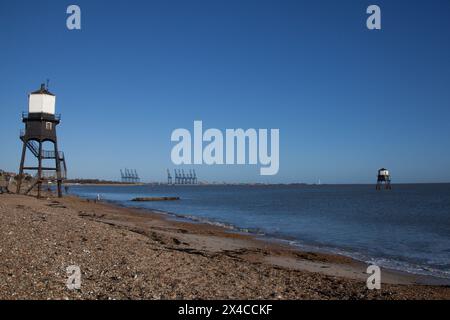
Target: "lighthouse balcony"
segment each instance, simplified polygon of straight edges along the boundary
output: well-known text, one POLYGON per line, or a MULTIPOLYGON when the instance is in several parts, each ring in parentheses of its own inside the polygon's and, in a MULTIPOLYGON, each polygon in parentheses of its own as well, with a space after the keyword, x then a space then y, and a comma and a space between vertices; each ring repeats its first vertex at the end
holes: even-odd
POLYGON ((22 112, 22 121, 31 121, 35 120, 40 121, 48 121, 57 122, 59 123, 61 119, 61 115, 59 114, 40 113, 36 113, 22 112))

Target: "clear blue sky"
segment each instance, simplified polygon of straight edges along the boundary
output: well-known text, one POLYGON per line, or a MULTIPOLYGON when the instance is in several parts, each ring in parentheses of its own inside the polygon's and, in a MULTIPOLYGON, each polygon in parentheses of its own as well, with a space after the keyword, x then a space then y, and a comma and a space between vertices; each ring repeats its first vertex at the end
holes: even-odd
POLYGON ((70 177, 118 179, 120 167, 136 168, 146 181, 165 180, 165 169, 174 167, 170 162, 171 132, 177 128, 192 128, 194 120, 203 120, 205 128, 280 128, 280 172, 274 177, 260 177, 259 166, 195 166, 202 180, 257 182, 315 182, 320 178, 323 183, 359 183, 374 182, 376 170, 383 165, 392 171, 394 182, 450 182, 450 2, 446 0, 416 1, 269 1, 259 0, 107 1, 0 1, 0 140, 0 168, 17 172, 21 148, 19 133, 21 126, 20 113, 27 109, 27 93, 38 88, 40 83, 50 78, 50 88, 57 96, 57 111, 64 117, 59 129, 60 148, 66 152, 70 177), (66 27, 66 7, 77 3, 82 9, 82 31, 69 31, 66 27), (366 7, 377 3, 382 9, 382 31, 369 31, 366 27, 366 7))

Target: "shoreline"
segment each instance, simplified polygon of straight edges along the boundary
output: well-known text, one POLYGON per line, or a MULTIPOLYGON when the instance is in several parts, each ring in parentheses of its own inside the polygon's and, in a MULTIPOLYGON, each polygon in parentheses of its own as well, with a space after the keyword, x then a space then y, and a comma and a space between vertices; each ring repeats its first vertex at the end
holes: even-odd
POLYGON ((84 299, 129 298, 152 299, 371 299, 450 299, 450 286, 437 286, 434 279, 382 268, 382 290, 369 291, 366 287, 366 264, 344 256, 298 250, 281 243, 274 243, 251 234, 238 233, 218 226, 196 222, 178 221, 167 214, 139 208, 131 208, 103 202, 96 203, 74 196, 61 199, 52 198, 40 200, 31 197, 14 195, 0 195, 0 231, 2 244, 0 254, 0 275, 6 279, 5 283, 0 285, 0 296, 7 299, 28 298, 84 299), (82 289, 75 292, 65 289, 65 265, 80 264, 84 280, 82 289), (26 266, 31 266, 37 279, 19 275, 28 274, 26 266))
POLYGON ((106 182, 104 183, 64 183, 64 185, 69 187, 78 186, 94 186, 98 187, 105 186, 122 186, 126 187, 131 186, 144 186, 147 184, 143 183, 120 183, 106 182))
MULTIPOLYGON (((227 232, 248 236, 255 240, 273 244, 293 251, 315 253, 313 254, 334 256, 347 258, 360 265, 360 268, 369 266, 370 263, 352 256, 351 253, 343 251, 341 253, 333 251, 333 248, 300 242, 296 240, 279 237, 254 230, 240 227, 223 222, 215 221, 177 213, 149 208, 145 208, 138 206, 128 206, 118 201, 110 200, 101 200, 101 203, 109 204, 115 206, 126 209, 138 210, 150 215, 162 215, 163 218, 175 222, 181 222, 202 225, 207 228, 208 226, 220 228, 227 232)), ((387 282, 393 284, 411 284, 415 283, 425 285, 450 286, 450 279, 431 274, 416 273, 404 270, 384 266, 380 266, 388 276, 387 282), (398 281, 394 280, 398 277, 398 281)), ((70 195, 83 200, 95 200, 75 195, 70 195)), ((296 263, 288 265, 292 268, 296 268, 296 263)), ((323 270, 313 270, 320 273, 323 270)), ((300 264, 297 268, 302 269, 300 264)), ((281 264, 286 266, 286 263, 281 264)))

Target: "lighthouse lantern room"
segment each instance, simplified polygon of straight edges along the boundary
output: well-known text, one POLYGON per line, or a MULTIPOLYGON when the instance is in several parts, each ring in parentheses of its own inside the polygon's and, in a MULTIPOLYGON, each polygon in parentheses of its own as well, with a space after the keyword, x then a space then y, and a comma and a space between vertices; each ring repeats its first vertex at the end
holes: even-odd
POLYGON ((55 115, 56 96, 48 91, 44 84, 42 84, 40 90, 33 92, 29 95, 29 105, 28 112, 31 114, 42 114, 55 115))

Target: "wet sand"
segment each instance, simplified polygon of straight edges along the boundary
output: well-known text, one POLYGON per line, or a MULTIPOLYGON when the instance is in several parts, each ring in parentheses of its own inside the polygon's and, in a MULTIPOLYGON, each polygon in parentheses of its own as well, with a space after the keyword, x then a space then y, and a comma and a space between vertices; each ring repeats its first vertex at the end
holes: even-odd
POLYGON ((15 195, 0 195, 0 298, 5 299, 450 299, 450 287, 442 280, 382 269, 382 290, 369 291, 366 286, 366 264, 342 256, 302 251, 282 244, 255 238, 251 235, 231 232, 226 229, 215 226, 175 220, 169 216, 140 209, 124 208, 105 203, 96 203, 74 197, 59 199, 51 198, 39 200, 32 197, 15 195), (80 266, 82 276, 81 289, 73 291, 66 288, 67 275, 66 268, 72 265, 80 266))

